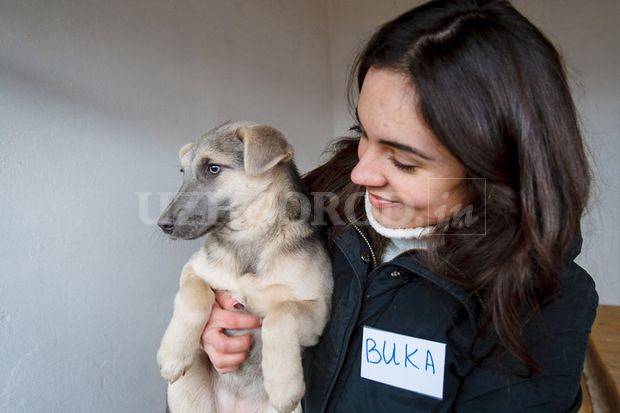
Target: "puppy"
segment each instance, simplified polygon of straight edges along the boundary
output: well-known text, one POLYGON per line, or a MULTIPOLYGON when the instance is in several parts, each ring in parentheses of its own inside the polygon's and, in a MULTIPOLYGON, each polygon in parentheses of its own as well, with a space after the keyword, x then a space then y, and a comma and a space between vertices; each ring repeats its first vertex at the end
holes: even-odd
POLYGON ((171 238, 194 239, 206 235, 204 246, 184 265, 171 321, 162 340, 157 356, 162 376, 168 381, 168 402, 171 412, 301 412, 300 402, 305 390, 301 357, 303 348, 317 343, 329 316, 332 282, 330 259, 316 230, 310 224, 310 205, 302 190, 301 180, 292 159, 293 150, 280 132, 271 127, 245 122, 224 124, 207 133, 200 139, 183 147, 180 152, 183 180, 181 188, 158 220, 158 224, 171 238), (214 291, 226 292, 244 305, 246 312, 262 318, 262 327, 253 331, 253 345, 238 371, 221 375, 216 372, 200 345, 200 338, 215 300, 214 291))

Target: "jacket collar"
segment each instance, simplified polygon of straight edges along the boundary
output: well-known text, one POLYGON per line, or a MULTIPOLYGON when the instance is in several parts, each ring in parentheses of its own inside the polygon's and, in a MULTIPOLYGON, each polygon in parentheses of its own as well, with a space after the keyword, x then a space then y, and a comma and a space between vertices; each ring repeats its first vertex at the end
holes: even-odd
POLYGON ((426 265, 424 261, 425 252, 421 251, 402 254, 388 262, 373 266, 372 256, 374 252, 369 242, 370 238, 365 225, 355 225, 341 233, 334 238, 334 246, 343 252, 361 285, 365 285, 367 279, 371 279, 376 272, 384 271, 386 267, 399 267, 428 280, 451 295, 463 305, 467 312, 473 328, 477 328, 477 320, 482 304, 474 294, 469 293, 460 286, 448 279, 431 271, 426 265), (364 259, 366 253, 368 258, 364 259))
POLYGON ((580 254, 583 242, 582 234, 581 233, 581 229, 579 229, 576 234, 571 243, 567 252, 567 257, 572 260, 573 260, 580 254))

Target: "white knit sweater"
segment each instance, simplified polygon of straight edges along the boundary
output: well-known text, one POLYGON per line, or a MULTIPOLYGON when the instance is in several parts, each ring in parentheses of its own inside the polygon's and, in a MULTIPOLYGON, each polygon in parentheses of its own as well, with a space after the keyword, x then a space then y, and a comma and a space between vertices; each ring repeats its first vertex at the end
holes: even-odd
POLYGON ((367 217, 372 228, 379 234, 389 239, 390 241, 382 256, 382 262, 390 261, 398 255, 406 251, 413 249, 427 249, 427 238, 434 228, 434 226, 411 228, 387 228, 381 225, 374 217, 371 210, 371 205, 369 201, 368 192, 365 192, 365 208, 367 217))

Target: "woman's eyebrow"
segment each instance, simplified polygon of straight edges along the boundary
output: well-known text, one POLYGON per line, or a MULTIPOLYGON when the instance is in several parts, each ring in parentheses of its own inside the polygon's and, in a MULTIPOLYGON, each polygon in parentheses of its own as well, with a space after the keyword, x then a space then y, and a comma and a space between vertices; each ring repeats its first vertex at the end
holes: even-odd
MULTIPOLYGON (((390 146, 394 148, 411 154, 419 157, 425 160, 430 161, 435 161, 434 158, 422 152, 407 145, 392 141, 384 139, 380 139, 379 142, 384 145, 390 146)), ((355 111, 355 115, 358 125, 363 133, 365 130, 360 120, 357 109, 356 107, 355 111)))
POLYGON ((380 143, 411 154, 419 157, 425 160, 430 161, 435 161, 434 158, 418 150, 407 145, 396 142, 383 139, 380 139, 379 142, 380 143))

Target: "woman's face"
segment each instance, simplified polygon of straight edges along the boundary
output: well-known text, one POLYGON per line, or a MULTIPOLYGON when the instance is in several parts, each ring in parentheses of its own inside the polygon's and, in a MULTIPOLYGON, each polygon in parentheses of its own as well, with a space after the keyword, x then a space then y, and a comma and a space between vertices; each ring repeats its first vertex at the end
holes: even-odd
POLYGON ((358 149, 359 161, 350 175, 353 182, 367 189, 373 216, 382 225, 388 228, 411 228, 433 225, 457 214, 465 208, 466 196, 464 181, 464 167, 433 135, 418 115, 415 99, 415 92, 409 80, 405 75, 387 69, 371 68, 366 75, 360 94, 357 110, 362 134, 358 149))

